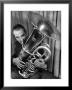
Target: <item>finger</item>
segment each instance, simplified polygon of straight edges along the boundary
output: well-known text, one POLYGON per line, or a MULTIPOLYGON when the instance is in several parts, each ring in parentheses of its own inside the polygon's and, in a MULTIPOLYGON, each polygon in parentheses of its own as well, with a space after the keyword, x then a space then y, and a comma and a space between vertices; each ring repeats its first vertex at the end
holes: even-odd
POLYGON ((22 68, 18 65, 16 66, 20 69, 22 68))
POLYGON ((26 64, 22 61, 20 61, 20 63, 25 65, 26 64))
POLYGON ((25 67, 21 65, 17 65, 18 68, 21 69, 25 67))
POLYGON ((20 64, 19 63, 20 67, 24 67, 26 65, 21 63, 20 64))
POLYGON ((24 68, 25 65, 19 64, 19 67, 24 68))
POLYGON ((40 66, 40 64, 36 62, 35 64, 36 66, 40 66))
POLYGON ((18 68, 24 67, 25 66, 19 63, 17 64, 18 68))
POLYGON ((35 65, 40 67, 45 64, 41 62, 35 62, 35 65))

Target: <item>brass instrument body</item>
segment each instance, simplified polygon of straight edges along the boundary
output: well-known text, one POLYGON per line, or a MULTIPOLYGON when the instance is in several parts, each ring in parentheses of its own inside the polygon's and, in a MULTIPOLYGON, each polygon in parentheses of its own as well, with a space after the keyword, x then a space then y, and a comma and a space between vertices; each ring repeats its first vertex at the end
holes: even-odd
POLYGON ((50 38, 46 36, 49 36, 47 32, 48 28, 46 24, 45 26, 45 23, 41 23, 41 24, 38 28, 36 25, 36 29, 35 27, 32 33, 28 39, 26 43, 23 48, 23 54, 19 57, 22 58, 24 54, 24 52, 28 54, 29 55, 27 59, 27 61, 24 66, 24 67, 20 72, 19 70, 19 74, 25 78, 29 78, 30 77, 34 74, 35 74, 35 73, 37 70, 37 68, 42 68, 46 70, 47 70, 47 66, 46 66, 45 62, 47 62, 47 59, 48 61, 51 55, 51 52, 49 44, 45 43, 41 45, 38 45, 42 43, 42 41, 46 38, 44 37, 50 38), (45 63, 40 67, 39 67, 34 63, 39 62, 40 64, 43 63, 45 63), (44 67, 41 67, 43 66, 44 64, 44 67))

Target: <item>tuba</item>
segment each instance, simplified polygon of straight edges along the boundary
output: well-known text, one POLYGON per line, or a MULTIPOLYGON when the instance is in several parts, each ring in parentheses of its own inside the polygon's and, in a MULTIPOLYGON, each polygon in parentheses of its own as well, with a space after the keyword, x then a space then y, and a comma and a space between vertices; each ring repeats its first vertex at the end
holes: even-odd
POLYGON ((50 47, 48 43, 43 43, 43 41, 45 38, 45 37, 49 38, 51 36, 48 30, 49 30, 49 28, 46 23, 42 22, 44 23, 40 23, 39 26, 34 26, 33 32, 31 34, 27 40, 23 48, 23 51, 29 54, 28 59, 27 57, 27 62, 25 64, 24 68, 21 70, 19 70, 19 74, 24 78, 28 78, 35 74, 38 70, 38 68, 43 68, 41 69, 47 70, 47 66, 46 63, 49 59, 51 55, 51 52, 50 47))

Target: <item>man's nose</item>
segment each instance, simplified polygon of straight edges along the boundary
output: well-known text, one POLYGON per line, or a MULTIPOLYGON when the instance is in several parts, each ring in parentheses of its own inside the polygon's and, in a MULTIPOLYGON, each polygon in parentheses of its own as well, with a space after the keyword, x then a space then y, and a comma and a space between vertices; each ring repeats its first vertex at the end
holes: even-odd
POLYGON ((20 40, 23 38, 19 37, 20 40))

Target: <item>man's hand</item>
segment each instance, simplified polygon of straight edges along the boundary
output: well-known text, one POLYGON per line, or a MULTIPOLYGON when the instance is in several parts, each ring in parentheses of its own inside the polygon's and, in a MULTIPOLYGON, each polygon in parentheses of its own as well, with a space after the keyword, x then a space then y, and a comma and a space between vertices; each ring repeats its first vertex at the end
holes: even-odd
POLYGON ((34 63, 36 67, 42 68, 45 69, 47 68, 47 66, 44 61, 43 59, 37 59, 34 63))
POLYGON ((13 58, 13 63, 20 69, 24 67, 25 63, 18 58, 13 58))

